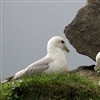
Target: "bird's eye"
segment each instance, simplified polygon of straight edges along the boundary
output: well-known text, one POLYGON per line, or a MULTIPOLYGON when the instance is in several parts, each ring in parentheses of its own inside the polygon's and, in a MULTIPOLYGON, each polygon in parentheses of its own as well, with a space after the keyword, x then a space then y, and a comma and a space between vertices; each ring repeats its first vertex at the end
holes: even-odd
POLYGON ((62 43, 64 44, 65 43, 62 39, 61 42, 62 43))

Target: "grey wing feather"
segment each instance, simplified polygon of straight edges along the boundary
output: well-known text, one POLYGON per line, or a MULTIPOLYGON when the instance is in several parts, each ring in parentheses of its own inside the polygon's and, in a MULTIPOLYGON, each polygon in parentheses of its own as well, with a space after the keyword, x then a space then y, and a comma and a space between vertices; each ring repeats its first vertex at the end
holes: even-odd
POLYGON ((37 64, 35 67, 34 65, 30 67, 26 70, 26 72, 28 75, 35 74, 40 74, 44 71, 49 68, 49 64, 48 63, 45 63, 41 64, 37 64))
POLYGON ((45 71, 45 70, 49 68, 49 65, 51 61, 52 63, 52 59, 48 58, 49 59, 45 58, 42 58, 44 59, 41 59, 38 61, 30 65, 26 68, 23 70, 19 72, 18 71, 18 75, 16 72, 14 79, 17 79, 22 77, 23 76, 27 76, 36 74, 40 74, 45 71))
POLYGON ((41 59, 38 61, 30 65, 24 69, 18 72, 13 76, 6 79, 6 82, 10 81, 14 79, 18 79, 24 76, 27 76, 36 74, 40 74, 45 71, 45 70, 49 68, 49 65, 51 61, 52 63, 52 59, 48 58, 45 58, 41 59))

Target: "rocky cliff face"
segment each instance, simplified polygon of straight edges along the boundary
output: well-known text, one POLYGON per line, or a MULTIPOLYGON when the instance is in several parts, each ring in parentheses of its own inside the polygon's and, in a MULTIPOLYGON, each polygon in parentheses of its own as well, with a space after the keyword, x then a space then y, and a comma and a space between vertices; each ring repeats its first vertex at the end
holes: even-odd
POLYGON ((88 0, 88 2, 84 7, 79 10, 76 16, 72 22, 67 26, 65 27, 64 32, 70 43, 75 47, 76 51, 82 54, 89 56, 91 59, 95 60, 96 53, 97 54, 100 50, 100 0, 88 0))

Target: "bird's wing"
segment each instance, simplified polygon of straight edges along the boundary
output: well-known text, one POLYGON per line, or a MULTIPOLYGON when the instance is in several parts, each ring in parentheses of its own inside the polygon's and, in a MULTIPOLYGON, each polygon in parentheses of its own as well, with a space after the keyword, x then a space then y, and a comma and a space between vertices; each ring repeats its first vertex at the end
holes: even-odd
POLYGON ((48 58, 43 58, 30 65, 24 69, 18 72, 13 76, 7 78, 2 82, 5 83, 14 79, 18 79, 24 76, 27 76, 36 74, 40 74, 45 71, 45 70, 49 68, 49 65, 52 61, 52 59, 48 58))
POLYGON ((26 73, 30 75, 33 74, 40 74, 45 71, 45 70, 49 68, 50 60, 49 59, 47 60, 39 61, 34 64, 34 63, 29 66, 26 71, 26 73))
POLYGON ((25 69, 20 71, 15 74, 14 79, 17 79, 22 77, 23 76, 27 76, 36 74, 40 74, 45 71, 45 70, 49 68, 49 65, 52 61, 52 59, 48 58, 44 58, 42 59, 41 59, 30 65, 26 68, 25 69))

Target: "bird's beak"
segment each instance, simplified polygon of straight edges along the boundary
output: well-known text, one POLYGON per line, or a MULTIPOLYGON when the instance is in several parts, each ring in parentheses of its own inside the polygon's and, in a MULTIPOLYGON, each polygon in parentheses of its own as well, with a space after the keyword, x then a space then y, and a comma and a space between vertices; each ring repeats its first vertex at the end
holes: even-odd
POLYGON ((71 51, 65 46, 64 45, 64 50, 68 53, 71 51))

